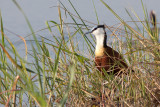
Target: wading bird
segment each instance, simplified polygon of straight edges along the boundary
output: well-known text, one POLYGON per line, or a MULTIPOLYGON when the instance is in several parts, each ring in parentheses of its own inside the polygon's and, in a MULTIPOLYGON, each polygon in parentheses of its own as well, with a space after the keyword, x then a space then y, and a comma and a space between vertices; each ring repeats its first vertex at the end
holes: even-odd
POLYGON ((107 71, 108 74, 118 75, 124 73, 126 73, 124 69, 128 68, 128 67, 121 55, 122 54, 120 54, 116 51, 110 47, 108 46, 107 45, 107 35, 105 29, 105 25, 99 25, 95 27, 91 30, 92 31, 86 33, 86 34, 90 33, 94 35, 95 35, 96 40, 95 57, 95 64, 99 71, 104 75, 105 73, 102 71, 107 71))

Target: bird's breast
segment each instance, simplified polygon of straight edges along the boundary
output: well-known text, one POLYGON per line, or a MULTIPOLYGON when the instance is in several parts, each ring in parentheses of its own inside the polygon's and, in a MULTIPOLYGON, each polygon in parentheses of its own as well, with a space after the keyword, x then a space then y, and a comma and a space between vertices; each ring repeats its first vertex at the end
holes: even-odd
POLYGON ((105 53, 105 48, 98 48, 96 47, 95 51, 95 55, 96 57, 100 57, 104 55, 105 53))

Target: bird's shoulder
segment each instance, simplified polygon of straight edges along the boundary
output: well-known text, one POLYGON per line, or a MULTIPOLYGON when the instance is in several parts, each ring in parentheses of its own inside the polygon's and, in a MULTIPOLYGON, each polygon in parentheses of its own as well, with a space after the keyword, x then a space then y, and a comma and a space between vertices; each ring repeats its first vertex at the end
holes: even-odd
POLYGON ((107 54, 111 56, 121 57, 120 56, 122 55, 120 54, 115 50, 112 48, 108 46, 106 46, 105 49, 105 54, 107 54))

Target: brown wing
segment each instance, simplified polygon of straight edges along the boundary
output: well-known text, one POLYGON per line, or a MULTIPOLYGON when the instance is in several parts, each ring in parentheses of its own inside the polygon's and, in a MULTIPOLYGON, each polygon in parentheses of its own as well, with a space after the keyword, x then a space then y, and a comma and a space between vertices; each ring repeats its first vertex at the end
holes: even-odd
POLYGON ((124 60, 120 54, 116 51, 109 47, 107 47, 106 50, 106 52, 104 56, 100 57, 95 57, 95 62, 96 66, 100 72, 101 71, 103 74, 102 70, 104 69, 108 72, 115 74, 117 74, 122 68, 126 68, 128 67, 126 63, 125 64, 124 60))
POLYGON ((125 61, 119 53, 111 48, 112 47, 107 47, 106 50, 106 54, 105 52, 106 56, 107 56, 111 58, 112 62, 117 64, 118 65, 123 68, 128 68, 128 66, 125 62, 125 61))

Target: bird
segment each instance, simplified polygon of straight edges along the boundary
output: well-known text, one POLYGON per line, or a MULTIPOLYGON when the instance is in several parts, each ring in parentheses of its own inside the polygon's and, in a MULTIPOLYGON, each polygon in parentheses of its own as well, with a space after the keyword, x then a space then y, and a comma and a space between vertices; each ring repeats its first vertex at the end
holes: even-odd
POLYGON ((125 62, 125 61, 122 56, 122 55, 112 48, 107 45, 107 35, 105 29, 105 25, 97 25, 88 32, 85 34, 89 34, 89 33, 94 35, 96 39, 95 56, 95 64, 97 69, 104 75, 105 75, 104 71, 108 72, 106 73, 108 74, 119 75, 123 73, 124 73, 125 70, 122 69, 127 68, 128 68, 128 66, 125 62))

